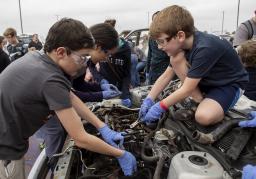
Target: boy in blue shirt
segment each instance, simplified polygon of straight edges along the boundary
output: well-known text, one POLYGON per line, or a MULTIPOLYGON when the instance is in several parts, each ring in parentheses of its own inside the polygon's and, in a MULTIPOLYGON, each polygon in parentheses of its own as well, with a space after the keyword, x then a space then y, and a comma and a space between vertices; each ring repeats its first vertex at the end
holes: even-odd
POLYGON ((222 120, 226 111, 235 104, 239 97, 241 91, 244 87, 244 83, 248 81, 248 76, 240 61, 236 52, 226 40, 213 35, 203 33, 199 31, 195 31, 193 18, 188 10, 176 5, 173 5, 162 10, 154 19, 150 27, 150 35, 158 44, 158 48, 166 52, 170 57, 170 65, 162 75, 158 79, 142 105, 140 111, 140 121, 148 123, 158 120, 161 116, 169 107, 190 96, 199 103, 195 116, 196 121, 202 125, 209 125, 214 124, 222 120), (175 73, 183 83, 181 87, 160 102, 155 104, 154 101, 161 92, 168 84, 175 73))

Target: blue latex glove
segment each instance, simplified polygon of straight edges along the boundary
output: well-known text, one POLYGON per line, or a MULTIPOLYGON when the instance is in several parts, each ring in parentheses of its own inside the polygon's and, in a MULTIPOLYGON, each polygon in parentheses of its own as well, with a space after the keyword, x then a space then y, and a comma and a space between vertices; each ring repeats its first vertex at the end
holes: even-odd
POLYGON ((98 129, 104 140, 109 144, 113 146, 118 148, 118 145, 121 146, 122 146, 124 141, 124 137, 121 135, 123 134, 112 130, 106 125, 102 126, 104 127, 98 129), (119 144, 115 143, 118 141, 119 141, 119 144))
POLYGON ((242 127, 256 127, 256 111, 251 111, 250 114, 251 120, 243 121, 239 122, 239 126, 242 127))
POLYGON ((148 97, 146 98, 145 98, 140 108, 139 114, 139 118, 142 119, 143 119, 150 108, 151 107, 155 104, 154 103, 152 99, 148 97))
POLYGON ((129 152, 125 151, 123 155, 122 156, 117 158, 120 166, 121 166, 123 172, 125 176, 132 176, 130 175, 134 174, 132 173, 137 171, 137 165, 135 157, 129 152))
POLYGON ((132 105, 131 101, 128 97, 127 99, 122 99, 122 105, 126 106, 127 107, 131 107, 132 105))
POLYGON ((142 117, 142 122, 149 123, 155 122, 156 121, 160 119, 161 115, 165 112, 167 111, 165 110, 160 106, 160 102, 158 102, 149 109, 145 117, 143 119, 142 117))
POLYGON ((102 79, 100 82, 100 85, 105 84, 109 84, 109 83, 106 79, 102 79))
POLYGON ((102 91, 103 97, 103 99, 108 99, 113 98, 119 95, 120 95, 120 93, 116 91, 110 90, 108 91, 102 91))
POLYGON ((111 84, 101 84, 101 87, 102 91, 107 91, 111 90, 121 93, 115 85, 111 84))
POLYGON ((242 179, 256 179, 256 166, 248 165, 247 165, 243 167, 242 175, 242 179))

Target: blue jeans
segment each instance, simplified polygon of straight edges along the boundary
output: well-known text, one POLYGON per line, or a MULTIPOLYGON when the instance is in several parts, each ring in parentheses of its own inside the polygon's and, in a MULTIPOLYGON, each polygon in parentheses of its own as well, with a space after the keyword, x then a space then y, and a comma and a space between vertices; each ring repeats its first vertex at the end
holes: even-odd
MULTIPOLYGON (((55 154, 60 153, 65 141, 67 133, 66 132, 62 126, 57 116, 55 115, 54 115, 39 129, 43 139, 45 140, 46 152, 47 157, 50 159, 55 154)), ((52 170, 56 163, 56 159, 52 159, 50 163, 50 167, 52 170)))
POLYGON ((138 62, 138 58, 136 54, 131 54, 131 84, 134 88, 135 87, 139 86, 138 75, 138 73, 136 69, 138 62))

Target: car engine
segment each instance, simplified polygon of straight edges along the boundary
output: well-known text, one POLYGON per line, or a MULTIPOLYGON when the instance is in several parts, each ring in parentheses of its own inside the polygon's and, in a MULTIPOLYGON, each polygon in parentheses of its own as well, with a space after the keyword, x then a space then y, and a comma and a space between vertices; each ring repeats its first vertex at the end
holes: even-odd
MULTIPOLYGON (((128 178, 137 179, 188 179, 186 178, 195 179, 222 179, 241 178, 241 169, 246 164, 256 164, 256 134, 255 129, 243 129, 237 126, 239 121, 247 119, 248 116, 242 111, 233 109, 228 112, 223 121, 215 125, 208 127, 201 126, 194 120, 194 115, 197 105, 192 99, 188 98, 169 108, 169 112, 165 114, 159 119, 158 123, 147 125, 141 123, 137 123, 139 108, 127 108, 119 104, 109 102, 95 103, 88 104, 93 112, 113 130, 121 132, 125 132, 124 136, 125 140, 123 146, 119 146, 130 152, 136 157, 138 169, 136 173, 132 176, 124 176, 115 158, 95 153, 76 147, 70 138, 67 139, 62 152, 63 156, 60 157, 54 172, 54 177, 57 178, 63 176, 69 178, 90 179, 88 178, 111 179, 123 179, 128 178)), ((149 86, 144 86, 131 92, 134 99, 135 107, 138 106, 145 97, 150 88, 149 86)), ((173 81, 161 94, 159 100, 179 88, 181 84, 177 81, 173 81)), ((97 130, 93 126, 88 123, 84 122, 84 127, 88 133, 101 137, 97 130)))

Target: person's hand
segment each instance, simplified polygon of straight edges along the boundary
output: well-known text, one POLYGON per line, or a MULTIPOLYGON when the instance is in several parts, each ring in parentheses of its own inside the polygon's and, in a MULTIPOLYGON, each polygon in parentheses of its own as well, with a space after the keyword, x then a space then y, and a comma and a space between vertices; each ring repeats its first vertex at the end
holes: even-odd
POLYGON ((102 91, 107 91, 111 90, 121 93, 115 85, 111 84, 101 84, 101 87, 102 91))
POLYGON ((127 107, 131 107, 132 105, 131 101, 128 97, 127 99, 122 99, 122 105, 126 106, 127 107))
POLYGON ((102 79, 100 82, 100 85, 105 84, 109 84, 109 83, 106 79, 102 79))
POLYGON ((161 115, 165 112, 166 112, 166 109, 163 109, 160 104, 160 102, 159 102, 155 104, 148 110, 148 111, 146 115, 142 120, 142 122, 147 123, 151 123, 156 121, 160 119, 161 115))
POLYGON ((239 126, 242 127, 256 127, 256 111, 251 111, 250 114, 251 120, 248 120, 239 122, 239 126))
POLYGON ((103 127, 98 129, 104 140, 109 144, 113 146, 118 148, 118 146, 122 146, 124 141, 124 137, 123 137, 122 133, 118 132, 112 130, 105 124, 103 127), (118 145, 117 144, 116 142, 118 142, 119 140, 119 144, 118 145))
POLYGON ((119 163, 119 165, 120 165, 125 176, 131 176, 133 173, 137 171, 137 165, 135 157, 129 152, 125 151, 123 155, 119 157, 117 157, 117 159, 119 163))
POLYGON ((108 91, 102 91, 103 97, 103 99, 110 99, 115 97, 119 95, 120 95, 120 93, 116 91, 110 90, 108 91))
POLYGON ((144 99, 142 104, 140 108, 139 114, 139 118, 142 119, 144 118, 150 107, 154 105, 154 104, 153 100, 149 97, 148 97, 144 99))
POLYGON ((249 165, 247 165, 243 167, 242 175, 242 179, 256 179, 256 166, 254 166, 247 164, 249 165))

